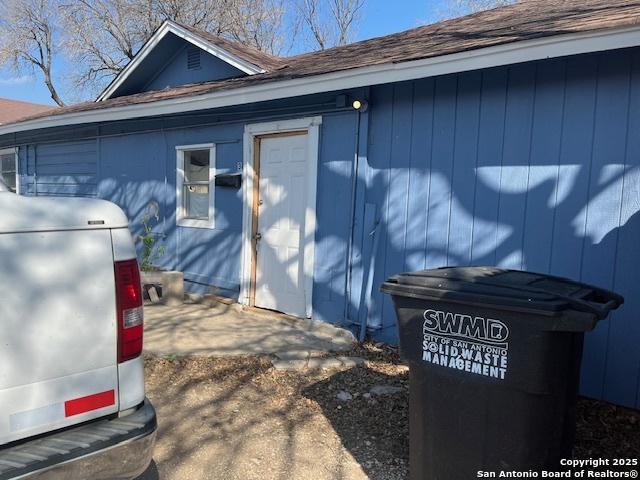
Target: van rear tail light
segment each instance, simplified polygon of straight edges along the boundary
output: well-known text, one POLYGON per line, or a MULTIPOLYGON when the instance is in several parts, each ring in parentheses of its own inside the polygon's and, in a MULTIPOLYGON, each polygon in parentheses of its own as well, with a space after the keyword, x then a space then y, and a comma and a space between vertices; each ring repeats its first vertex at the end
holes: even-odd
POLYGON ((139 268, 137 260, 119 261, 115 262, 115 268, 118 332, 118 364, 137 357, 142 353, 143 341, 143 302, 139 268))

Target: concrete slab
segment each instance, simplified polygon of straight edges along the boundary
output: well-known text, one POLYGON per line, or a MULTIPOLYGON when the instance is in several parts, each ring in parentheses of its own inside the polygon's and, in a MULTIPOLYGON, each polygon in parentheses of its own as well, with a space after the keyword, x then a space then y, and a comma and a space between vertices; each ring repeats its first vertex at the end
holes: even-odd
POLYGON ((350 357, 338 356, 336 357, 310 358, 307 367, 310 368, 314 368, 327 369, 332 368, 349 369, 364 364, 364 359, 357 357, 350 357))
POLYGON ((272 363, 275 369, 278 370, 288 371, 301 370, 305 369, 307 364, 307 359, 301 359, 299 360, 274 360, 272 363))
POLYGON ((357 357, 350 357, 339 356, 335 357, 319 357, 297 358, 292 357, 287 359, 283 359, 276 357, 272 362, 273 366, 278 370, 293 370, 316 369, 346 369, 355 367, 364 364, 364 359, 357 357))
POLYGON ((312 352, 343 351, 350 349, 355 340, 350 331, 322 322, 296 318, 276 313, 243 308, 236 304, 225 304, 214 301, 197 303, 187 303, 177 306, 154 304, 145 305, 145 352, 158 355, 200 355, 215 356, 286 353, 290 356, 286 361, 293 361, 292 352, 300 352, 298 359, 302 358, 305 363, 312 352))
POLYGON ((182 272, 174 271, 166 271, 162 273, 162 303, 168 306, 175 306, 182 305, 184 301, 184 276, 182 272))
POLYGON ((351 357, 337 356, 339 357, 335 357, 341 362, 343 368, 350 368, 362 365, 365 363, 363 358, 357 357, 351 357))
POLYGON ((307 360, 309 357, 309 351, 303 350, 296 350, 292 351, 276 352, 275 355, 277 359, 286 361, 295 360, 307 360))

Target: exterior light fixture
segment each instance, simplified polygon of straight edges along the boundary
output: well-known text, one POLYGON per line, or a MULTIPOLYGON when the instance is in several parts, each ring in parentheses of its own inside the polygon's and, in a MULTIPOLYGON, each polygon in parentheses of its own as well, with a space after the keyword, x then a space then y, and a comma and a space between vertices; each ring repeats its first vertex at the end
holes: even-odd
POLYGON ((353 109, 364 112, 368 108, 368 104, 366 100, 359 100, 357 99, 352 102, 352 105, 353 109))

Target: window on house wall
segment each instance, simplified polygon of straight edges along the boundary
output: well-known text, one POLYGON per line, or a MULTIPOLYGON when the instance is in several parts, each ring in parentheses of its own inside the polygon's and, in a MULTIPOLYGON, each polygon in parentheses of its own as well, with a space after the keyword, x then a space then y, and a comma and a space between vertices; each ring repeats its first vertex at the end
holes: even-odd
POLYGON ((215 149, 215 144, 180 146, 176 147, 177 155, 177 207, 176 216, 178 225, 188 227, 213 228, 214 224, 214 203, 215 149))
POLYGON ((0 150, 0 177, 12 192, 17 192, 18 187, 17 168, 17 149, 6 149, 4 150, 0 150))

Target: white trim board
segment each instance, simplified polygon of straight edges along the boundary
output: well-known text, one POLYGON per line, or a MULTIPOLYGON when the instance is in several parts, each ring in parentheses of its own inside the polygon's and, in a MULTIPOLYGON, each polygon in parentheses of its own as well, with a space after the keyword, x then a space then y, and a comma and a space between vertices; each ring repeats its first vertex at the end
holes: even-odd
POLYGON ((135 56, 132 60, 105 89, 96 100, 98 102, 109 99, 114 93, 140 64, 155 48, 158 44, 167 34, 171 33, 183 39, 249 75, 260 73, 264 73, 264 70, 253 64, 212 43, 207 41, 201 37, 173 22, 166 20, 135 56))
POLYGON ((307 206, 306 210, 303 253, 304 257, 305 292, 305 307, 307 319, 312 317, 312 310, 313 276, 315 257, 316 210, 316 199, 319 147, 319 131, 322 120, 321 116, 246 125, 243 138, 243 179, 242 186, 243 212, 239 303, 249 305, 252 258, 252 242, 251 237, 252 231, 254 178, 254 141, 257 136, 277 133, 306 131, 308 136, 307 142, 309 165, 309 175, 307 189, 307 206))
POLYGON ((371 66, 287 80, 259 83, 252 86, 213 92, 195 96, 181 97, 141 104, 49 116, 0 127, 0 135, 51 127, 110 121, 196 111, 306 95, 416 79, 525 62, 629 47, 640 46, 640 25, 619 29, 601 30, 575 34, 568 34, 511 43, 421 60, 371 66))

